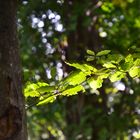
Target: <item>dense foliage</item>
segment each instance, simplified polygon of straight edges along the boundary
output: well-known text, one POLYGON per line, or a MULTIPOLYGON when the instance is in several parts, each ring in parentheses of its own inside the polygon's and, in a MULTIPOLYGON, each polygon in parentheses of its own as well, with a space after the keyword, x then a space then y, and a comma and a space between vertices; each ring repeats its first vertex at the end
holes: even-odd
POLYGON ((140 97, 139 93, 140 89, 139 85, 140 69, 140 51, 139 47, 140 43, 140 0, 98 0, 100 1, 92 0, 37 0, 35 1, 31 0, 27 1, 23 0, 20 5, 18 14, 19 18, 18 22, 18 26, 22 57, 24 78, 25 94, 27 107, 29 138, 37 140, 83 140, 122 140, 140 139, 140 120, 139 116, 140 112, 140 97))

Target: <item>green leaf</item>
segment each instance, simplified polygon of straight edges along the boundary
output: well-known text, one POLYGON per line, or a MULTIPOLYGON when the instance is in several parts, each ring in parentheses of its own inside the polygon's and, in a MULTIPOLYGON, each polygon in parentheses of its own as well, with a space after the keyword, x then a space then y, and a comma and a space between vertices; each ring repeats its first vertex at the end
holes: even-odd
POLYGON ((87 54, 95 56, 93 55, 95 55, 94 51, 88 50, 87 49, 87 54))
POLYGON ((72 87, 67 89, 61 93, 61 95, 66 96, 70 96, 78 94, 78 92, 83 91, 81 92, 85 92, 85 90, 83 86, 81 85, 77 85, 79 86, 72 87))
POLYGON ((132 67, 133 63, 129 62, 122 62, 124 63, 120 63, 119 68, 120 69, 126 71, 127 71, 132 67))
POLYGON ((45 86, 49 86, 47 83, 43 82, 37 82, 37 85, 40 87, 45 86))
POLYGON ((54 86, 48 86, 48 84, 43 82, 37 82, 39 83, 34 84, 36 83, 31 83, 33 84, 29 83, 24 90, 24 93, 25 97, 30 97, 28 96, 33 97, 37 97, 41 96, 42 93, 48 92, 52 92, 56 89, 55 88, 54 86))
POLYGON ((65 79, 65 82, 64 80, 63 84, 76 85, 80 84, 86 80, 86 74, 84 72, 80 71, 76 71, 72 73, 65 79))
POLYGON ((86 62, 87 61, 92 61, 96 58, 93 56, 87 56, 86 62))
POLYGON ((133 57, 130 53, 125 59, 125 62, 133 63, 133 57))
POLYGON ((37 89, 36 90, 40 93, 50 92, 54 92, 55 88, 55 86, 43 86, 37 89))
POLYGON ((24 93, 25 97, 31 96, 29 97, 38 97, 40 95, 36 90, 39 86, 38 85, 33 83, 34 84, 28 83, 25 89, 24 88, 24 93))
POLYGON ((120 54, 109 54, 107 59, 109 60, 107 61, 115 64, 118 64, 123 58, 124 57, 120 54))
POLYGON ((103 64, 103 67, 108 68, 116 68, 116 66, 110 62, 103 64))
POLYGON ((89 80, 88 78, 88 83, 90 87, 94 90, 98 89, 98 88, 102 87, 103 79, 99 78, 95 79, 94 78, 90 78, 89 80))
POLYGON ((135 66, 140 66, 140 59, 136 59, 134 63, 135 66))
POLYGON ((24 88, 24 92, 35 90, 39 88, 39 87, 48 86, 48 84, 43 82, 40 82, 36 83, 27 83, 27 85, 25 89, 24 88))
POLYGON ((118 71, 116 72, 112 74, 111 74, 109 78, 111 82, 119 81, 120 80, 125 77, 125 73, 118 71))
POLYGON ((54 95, 52 96, 51 96, 45 99, 40 101, 37 105, 41 105, 54 102, 56 100, 56 96, 54 95))
POLYGON ((105 12, 110 13, 114 8, 112 3, 108 2, 104 2, 101 7, 101 9, 105 12))
POLYGON ((129 74, 132 78, 138 76, 140 76, 140 68, 135 66, 131 68, 129 72, 129 74))
POLYGON ((33 84, 30 83, 28 84, 27 85, 25 89, 25 93, 27 91, 33 90, 36 90, 39 86, 37 84, 31 83, 33 84))
POLYGON ((67 63, 67 61, 66 64, 69 64, 67 65, 77 68, 75 69, 80 69, 81 71, 86 72, 94 71, 95 73, 96 70, 97 69, 92 66, 87 64, 71 63, 67 63))
POLYGON ((35 90, 31 90, 33 91, 28 91, 24 92, 25 97, 30 97, 28 96, 33 97, 39 97, 40 95, 40 93, 35 90))
POLYGON ((101 75, 97 78, 104 79, 108 78, 109 74, 110 73, 105 73, 101 75))
POLYGON ((95 55, 97 56, 101 56, 109 54, 111 51, 112 50, 104 50, 99 52, 95 55))

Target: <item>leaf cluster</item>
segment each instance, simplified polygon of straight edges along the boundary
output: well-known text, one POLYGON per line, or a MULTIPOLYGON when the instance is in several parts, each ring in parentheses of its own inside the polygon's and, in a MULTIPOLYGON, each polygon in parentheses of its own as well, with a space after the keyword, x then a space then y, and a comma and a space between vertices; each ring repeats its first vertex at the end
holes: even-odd
POLYGON ((102 87, 102 84, 105 79, 109 79, 111 83, 112 82, 115 82, 120 80, 129 76, 133 78, 138 77, 140 77, 140 58, 138 57, 138 53, 129 54, 126 56, 117 53, 113 53, 109 50, 105 50, 101 51, 96 54, 92 51, 91 50, 87 50, 87 55, 88 53, 87 59, 88 61, 96 63, 96 68, 91 62, 90 64, 87 62, 82 64, 78 63, 70 63, 66 62, 66 64, 70 66, 75 68, 76 70, 72 71, 69 75, 60 81, 56 84, 52 86, 48 84, 43 82, 33 83, 28 83, 24 91, 25 95, 26 98, 31 97, 38 97, 40 101, 36 104, 39 105, 46 103, 50 103, 54 101, 55 101, 57 96, 70 96, 78 94, 80 92, 85 92, 85 85, 87 85, 94 91, 102 87))

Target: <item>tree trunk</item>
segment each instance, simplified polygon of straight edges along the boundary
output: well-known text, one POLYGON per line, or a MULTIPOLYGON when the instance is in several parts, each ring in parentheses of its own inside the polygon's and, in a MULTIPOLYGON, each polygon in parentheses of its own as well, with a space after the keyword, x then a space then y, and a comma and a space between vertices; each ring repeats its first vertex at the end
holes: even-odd
POLYGON ((0 140, 26 140, 26 129, 25 116, 24 103, 24 99, 22 94, 21 79, 21 71, 19 53, 19 49, 16 28, 17 30, 16 24, 17 0, 1 0, 0 3, 0 140))

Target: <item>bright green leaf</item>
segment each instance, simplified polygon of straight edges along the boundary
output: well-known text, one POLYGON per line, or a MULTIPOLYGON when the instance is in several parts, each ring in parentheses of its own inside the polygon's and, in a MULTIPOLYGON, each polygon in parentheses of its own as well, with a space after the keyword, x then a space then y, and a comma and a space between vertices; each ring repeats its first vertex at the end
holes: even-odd
POLYGON ((47 83, 43 82, 37 82, 37 85, 40 87, 45 86, 49 86, 47 83))
POLYGON ((78 92, 83 91, 81 92, 85 92, 85 90, 83 86, 82 85, 78 85, 78 86, 67 89, 61 93, 61 95, 66 96, 70 96, 78 94, 78 92))
POLYGON ((106 79, 109 75, 109 73, 105 73, 103 74, 98 77, 98 78, 102 79, 106 79))
POLYGON ((40 93, 50 92, 54 92, 55 88, 55 86, 43 86, 39 88, 36 90, 40 93))
POLYGON ((96 67, 95 69, 93 66, 86 64, 72 63, 65 63, 68 64, 70 66, 75 67, 75 68, 80 70, 84 72, 96 71, 96 67))
POLYGON ((37 105, 40 105, 50 103, 54 102, 56 100, 56 96, 51 96, 45 99, 40 101, 37 105))
POLYGON ((33 91, 28 91, 24 92, 25 97, 30 97, 28 96, 33 97, 39 97, 40 95, 40 93, 35 90, 31 90, 33 91))
POLYGON ((136 59, 134 63, 135 66, 140 66, 140 59, 136 59))
POLYGON ((84 72, 80 71, 76 71, 74 72, 70 75, 68 76, 64 82, 65 83, 69 84, 70 85, 75 85, 80 84, 86 80, 86 74, 84 72))
POLYGON ((89 80, 88 78, 88 83, 90 87, 94 90, 98 89, 98 88, 102 87, 103 80, 100 78, 94 79, 96 78, 90 78, 89 80))
POLYGON ((135 77, 140 75, 140 68, 138 67, 132 67, 129 72, 129 74, 131 77, 135 77))
POLYGON ((125 77, 125 73, 118 71, 116 72, 112 74, 111 74, 109 78, 111 82, 119 81, 120 80, 125 77))
POLYGON ((103 67, 108 68, 115 68, 117 67, 113 64, 109 62, 104 64, 103 63, 103 67))
POLYGON ((130 53, 125 59, 125 62, 133 63, 133 57, 130 53))
POLYGON ((101 9, 105 12, 110 13, 114 8, 112 3, 108 2, 104 2, 101 7, 101 9))

